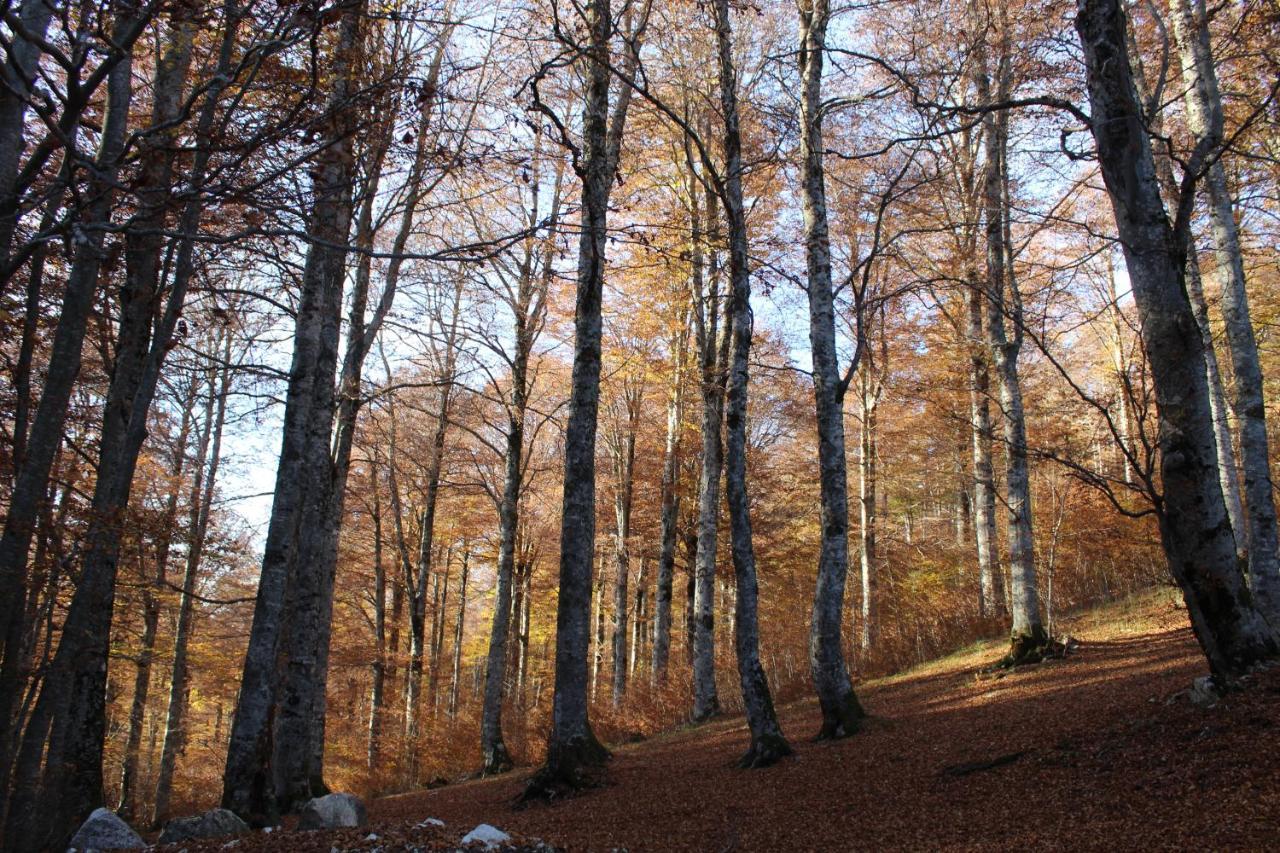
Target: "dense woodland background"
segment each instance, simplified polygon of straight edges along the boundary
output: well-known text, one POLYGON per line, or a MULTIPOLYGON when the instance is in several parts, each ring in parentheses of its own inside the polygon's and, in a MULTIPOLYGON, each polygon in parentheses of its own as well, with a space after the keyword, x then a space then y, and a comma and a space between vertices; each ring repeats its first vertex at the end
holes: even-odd
POLYGON ((828 737, 854 733, 861 710, 849 686, 1007 631, 1011 664, 1046 654, 1060 613, 1156 584, 1181 584, 1212 672, 1224 683, 1277 650, 1277 543, 1271 479, 1280 302, 1280 22, 1274 2, 1031 0, 792 2, 364 0, 116 0, 105 4, 18 0, 0 6, 0 360, 0 566, 4 587, 0 771, 7 794, 5 850, 61 841, 92 807, 106 803, 142 826, 222 802, 263 824, 326 787, 369 795, 407 790, 470 772, 549 762, 548 787, 574 783, 595 738, 616 743, 694 720, 746 710, 758 764, 785 752, 771 704, 819 692, 828 737))

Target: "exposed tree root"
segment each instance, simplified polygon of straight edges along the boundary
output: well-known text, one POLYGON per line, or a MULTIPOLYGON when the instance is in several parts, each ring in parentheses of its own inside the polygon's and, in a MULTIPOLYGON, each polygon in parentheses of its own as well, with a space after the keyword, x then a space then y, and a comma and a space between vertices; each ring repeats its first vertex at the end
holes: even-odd
POLYGON ((576 737, 564 744, 552 744, 548 749, 547 763, 532 776, 516 802, 517 808, 539 801, 551 801, 571 796, 584 790, 602 786, 608 779, 603 765, 613 756, 596 738, 589 728, 586 735, 576 737))
POLYGON ((484 751, 484 763, 480 775, 484 777, 499 775, 508 772, 513 768, 514 764, 504 742, 500 740, 495 744, 487 746, 484 751))
POLYGON ((753 738, 750 748, 738 762, 738 767, 746 769, 756 769, 768 767, 776 763, 783 758, 792 754, 792 749, 784 737, 780 734, 767 734, 757 738, 753 738))
POLYGON ((837 740, 857 734, 862 729, 862 722, 867 716, 853 691, 849 690, 839 701, 835 709, 823 709, 823 723, 814 741, 837 740))
POLYGON ((1009 653, 994 665, 993 669, 997 670, 1001 669, 1005 670, 1027 665, 1039 663, 1046 659, 1060 655, 1055 654, 1055 645, 1041 626, 1026 634, 1011 636, 1009 653))

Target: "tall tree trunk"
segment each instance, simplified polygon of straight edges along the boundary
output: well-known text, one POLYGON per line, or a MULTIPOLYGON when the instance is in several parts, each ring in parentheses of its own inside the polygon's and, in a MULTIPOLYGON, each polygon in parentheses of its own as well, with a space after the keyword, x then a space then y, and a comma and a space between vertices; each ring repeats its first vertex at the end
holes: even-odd
POLYGON ((157 824, 168 817, 172 783, 178 756, 185 744, 184 720, 189 679, 189 649, 194 623, 195 589, 206 542, 214 492, 221 459, 221 443, 231 382, 231 328, 223 328, 222 365, 217 384, 211 376, 190 496, 187 548, 177 626, 175 633, 167 711, 151 823, 157 824))
MULTIPOLYGON (((129 105, 132 95, 130 60, 114 64, 109 77, 103 128, 85 190, 86 200, 74 227, 78 234, 49 355, 40 398, 9 498, 0 544, 0 589, 21 590, 27 586, 27 562, 37 524, 43 513, 52 466, 62 442, 69 402, 81 366, 84 337, 104 256, 104 238, 113 207, 124 146, 129 105)), ((0 639, 5 643, 2 679, 6 688, 18 688, 19 663, 23 656, 20 639, 26 632, 22 619, 21 595, 0 595, 0 639)), ((44 744, 32 741, 12 792, 13 799, 29 803, 44 744)), ((8 837, 28 838, 24 827, 31 815, 27 806, 7 810, 8 837)), ((0 738, 0 766, 10 767, 10 745, 18 732, 10 730, 13 714, 4 715, 4 737, 0 738)), ((73 148, 64 155, 64 168, 70 181, 72 165, 81 157, 73 148)), ((116 34, 133 24, 127 10, 120 10, 116 34)), ((5 689, 5 697, 17 697, 17 689, 5 689)), ((75 127, 67 136, 74 146, 75 127)), ((46 702, 46 715, 53 707, 46 702)))
POLYGON ((975 541, 979 571, 979 608, 983 617, 996 618, 1005 612, 1002 569, 999 563, 996 527, 996 487, 992 456, 993 428, 990 411, 990 376, 985 341, 984 304, 985 300, 976 270, 971 270, 969 300, 970 396, 974 476, 974 513, 975 541))
MULTIPOLYGON (((1017 364, 1023 336, 1021 302, 1009 260, 1006 184, 1007 180, 1008 112, 985 113, 982 120, 985 163, 983 186, 983 210, 987 262, 986 297, 988 341, 999 384, 1005 447, 1010 578, 1011 642, 1007 663, 1015 664, 1040 660, 1048 641, 1041 619, 1035 567, 1025 415, 1017 364), (1006 329, 1006 312, 1013 327, 1011 336, 1006 329)), ((977 97, 982 104, 1009 100, 1012 73, 1006 9, 1000 4, 994 14, 988 13, 980 19, 985 28, 977 43, 977 97), (997 41, 993 89, 987 40, 993 33, 997 41)))
POLYGON ((614 709, 620 706, 626 690, 628 673, 628 629, 630 534, 633 496, 635 449, 640 407, 643 397, 643 386, 638 382, 625 381, 621 401, 625 414, 625 423, 614 427, 610 443, 613 456, 616 485, 615 504, 615 539, 614 543, 615 575, 612 635, 612 686, 611 699, 614 709))
POLYGON ((405 705, 405 734, 409 751, 408 776, 411 783, 417 781, 418 759, 418 744, 421 733, 421 696, 426 640, 427 583, 431 576, 435 522, 444 460, 445 442, 447 436, 457 369, 457 354, 462 293, 464 280, 460 275, 455 283, 451 314, 446 329, 440 379, 441 384, 426 478, 426 492, 420 527, 420 541, 416 577, 409 581, 411 614, 410 660, 405 705))
POLYGON ((481 726, 482 772, 487 775, 505 772, 514 765, 503 738, 501 722, 503 691, 506 673, 512 589, 512 575, 514 570, 520 494, 523 478, 524 426, 527 406, 528 382, 529 330, 517 311, 516 330, 516 354, 512 367, 512 400, 508 419, 504 485, 499 507, 500 540, 497 571, 495 602, 486 667, 484 698, 481 726))
POLYGON ((720 295, 720 270, 718 260, 719 208, 714 192, 707 191, 706 236, 710 251, 708 275, 704 283, 701 250, 704 232, 698 220, 699 212, 696 203, 692 210, 692 244, 696 326, 701 377, 701 465, 699 475, 696 559, 694 573, 692 653, 693 692, 692 720, 698 722, 706 721, 720 712, 715 676, 715 588, 721 477, 723 469, 722 431, 727 360, 730 335, 721 329, 723 315, 727 316, 728 300, 720 295))
POLYGON ((156 544, 156 566, 150 584, 143 592, 143 634, 139 654, 135 664, 135 678, 121 778, 118 812, 130 820, 138 814, 138 779, 141 745, 155 652, 156 635, 160 616, 160 594, 168 580, 168 566, 172 543, 172 533, 177 517, 179 495, 185 463, 193 409, 199 384, 193 381, 182 411, 180 426, 174 449, 172 483, 166 504, 162 528, 156 544))
MULTIPOLYGON (((1249 308, 1243 260, 1233 202, 1221 156, 1211 158, 1204 179, 1221 287, 1221 307, 1234 378, 1232 403, 1240 431, 1240 452, 1244 473, 1244 493, 1247 515, 1248 563, 1250 585, 1263 613, 1274 623, 1280 624, 1280 543, 1271 478, 1262 373, 1249 308)), ((1209 39, 1208 20, 1203 0, 1171 0, 1171 18, 1182 65, 1187 123, 1198 145, 1215 150, 1225 142, 1222 103, 1209 39)))
MULTIPOLYGON (((595 454, 599 399, 602 324, 601 309, 606 249, 608 202, 617 167, 632 88, 623 85, 610 115, 610 40, 615 28, 610 0, 591 0, 583 14, 590 35, 586 53, 586 88, 582 122, 581 161, 574 164, 582 183, 581 222, 576 289, 573 361, 568 419, 565 432, 560 561, 552 722, 545 765, 530 781, 524 795, 527 799, 551 796, 565 787, 578 788, 586 782, 582 771, 605 763, 610 755, 591 730, 588 712, 588 661, 592 580, 592 558, 595 548, 595 454)), ((628 51, 620 72, 627 81, 635 78, 640 41, 649 11, 645 6, 639 23, 627 37, 628 51)))
POLYGON ((313 172, 314 203, 308 226, 308 248, 297 312, 294 352, 289 376, 279 465, 253 620, 223 777, 222 805, 256 825, 274 824, 281 809, 291 810, 324 789, 321 766, 316 766, 315 718, 323 709, 320 639, 326 640, 331 598, 327 593, 327 571, 318 558, 322 536, 298 536, 300 529, 322 531, 328 513, 327 496, 332 474, 330 461, 339 330, 346 262, 346 245, 353 213, 353 132, 358 108, 352 101, 357 89, 363 0, 355 0, 342 7, 326 99, 322 149, 313 172))
POLYGON ((726 496, 730 520, 731 544, 736 581, 734 636, 744 708, 752 742, 739 764, 748 767, 765 767, 792 752, 778 724, 766 675, 760 660, 757 606, 758 593, 747 479, 747 425, 748 365, 752 334, 748 240, 741 181, 743 172, 737 101, 737 75, 734 62, 729 0, 714 0, 721 109, 724 126, 724 163, 723 198, 729 237, 730 333, 732 340, 725 415, 726 437, 726 496))
POLYGON ((859 394, 861 411, 859 472, 860 476, 860 562, 861 602, 859 646, 864 653, 875 645, 878 626, 877 600, 878 596, 878 529, 877 494, 878 477, 877 442, 878 427, 877 416, 880 393, 879 383, 871 382, 869 365, 864 365, 859 377, 859 394))
MULTIPOLYGON (((1210 322, 1196 247, 1190 242, 1187 247, 1186 270, 1186 284, 1192 308, 1203 342, 1206 372, 1218 459, 1218 474, 1239 557, 1243 561, 1248 560, 1248 529, 1240 488, 1236 458, 1228 416, 1228 406, 1210 322)), ((1145 74, 1145 69, 1130 20, 1126 32, 1136 91, 1144 109, 1148 129, 1153 138, 1164 136, 1163 104, 1156 102, 1145 74)), ((1168 149, 1162 145, 1153 150, 1158 178, 1167 205, 1177 206, 1180 190, 1168 149)))
MULTIPOLYGON (((680 506, 679 480, 684 408, 684 372, 687 349, 689 314, 684 313, 679 331, 675 337, 671 385, 668 399, 666 435, 660 491, 661 518, 660 547, 655 598, 655 623, 653 639, 652 672, 654 683, 666 683, 670 655, 675 558, 680 506)), ((691 195, 696 194, 697 188, 691 187, 691 195)))
POLYGON ((820 516, 821 542, 809 637, 810 668, 822 713, 819 739, 841 738, 856 733, 865 714, 853 690, 842 642, 843 609, 848 568, 848 495, 844 422, 844 400, 848 382, 841 374, 837 350, 824 165, 822 79, 827 25, 830 13, 828 0, 810 0, 800 5, 800 39, 799 62, 802 88, 800 105, 802 178, 809 323, 817 429, 821 503, 820 516))
MULTIPOLYGON (((1118 0, 1081 0, 1075 24, 1084 50, 1093 131, 1103 176, 1112 204, 1138 309, 1144 345, 1150 362, 1160 420, 1161 473, 1164 491, 1158 507, 1162 543, 1174 578, 1182 588, 1194 631, 1216 678, 1228 681, 1246 672, 1254 663, 1274 657, 1278 650, 1277 634, 1254 604, 1240 572, 1216 470, 1217 461, 1208 389, 1203 368, 1203 347, 1183 282, 1191 198, 1182 197, 1176 222, 1171 226, 1161 199, 1152 152, 1130 70, 1124 16, 1118 0)), ((1209 152, 1198 146, 1197 160, 1209 152)))
POLYGON ((371 670, 370 711, 366 755, 366 766, 371 772, 380 767, 385 714, 386 654, 387 627, 386 622, 386 575, 382 557, 382 516, 376 456, 370 466, 371 489, 373 496, 372 519, 373 523, 374 611, 375 657, 371 670))
POLYGON ((449 713, 450 719, 457 717, 463 641, 465 628, 470 549, 464 544, 459 590, 457 616, 454 637, 452 672, 450 684, 449 713))

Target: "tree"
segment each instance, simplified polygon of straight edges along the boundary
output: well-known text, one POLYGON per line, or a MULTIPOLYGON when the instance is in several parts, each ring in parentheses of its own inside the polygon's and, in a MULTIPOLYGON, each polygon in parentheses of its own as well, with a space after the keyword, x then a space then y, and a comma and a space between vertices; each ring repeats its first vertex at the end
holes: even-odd
MULTIPOLYGON (((1175 221, 1170 223, 1160 195, 1150 141, 1144 126, 1128 59, 1125 16, 1117 0, 1082 0, 1075 23, 1084 51, 1091 111, 1090 122, 1105 183, 1110 196, 1140 317, 1142 338, 1150 362, 1161 423, 1159 436, 1163 493, 1158 515, 1162 544, 1173 576, 1182 589, 1195 633, 1217 680, 1232 681, 1258 662, 1277 655, 1277 635, 1253 603, 1236 561, 1235 548, 1216 471, 1216 450, 1200 336, 1183 283, 1190 199, 1186 180, 1175 221)), ((1194 177, 1212 151, 1201 142, 1187 173, 1194 177)))
POLYGON ((859 329, 858 346, 847 373, 842 377, 836 347, 835 319, 824 173, 822 78, 827 26, 830 13, 828 0, 815 0, 800 6, 801 150, 807 284, 810 319, 809 337, 813 356, 813 381, 818 433, 822 539, 809 642, 810 665, 823 716, 819 739, 846 737, 856 732, 865 714, 855 695, 843 653, 842 628, 845 583, 848 571, 848 496, 843 403, 851 377, 859 362, 862 337, 859 329))
MULTIPOLYGON (((608 760, 609 753, 592 732, 588 717, 587 653, 589 648, 592 561, 595 543, 595 456, 601 361, 601 305, 605 264, 609 197, 617 169, 632 88, 623 85, 610 113, 610 41, 615 28, 610 0, 593 0, 583 11, 590 42, 581 49, 587 63, 585 103, 582 120, 582 152, 575 152, 574 169, 581 181, 581 219, 574 328, 574 353, 568 421, 565 432, 559 596, 557 606, 556 661, 552 724, 545 765, 530 781, 524 797, 546 797, 563 787, 578 788, 586 782, 583 772, 608 760)), ((626 37, 627 49, 623 79, 633 78, 648 11, 646 7, 626 37)))
POLYGON ((728 0, 714 0, 715 29, 717 38, 720 97, 723 123, 724 174, 720 189, 725 210, 729 244, 729 276, 730 288, 729 331, 732 341, 726 393, 726 497, 729 510, 733 558, 737 588, 735 604, 734 635, 744 704, 752 743, 739 764, 749 767, 766 767, 792 752, 778 724, 768 681, 760 661, 757 604, 758 591, 747 486, 746 431, 749 357, 752 333, 747 227, 742 195, 742 165, 737 93, 737 74, 734 60, 728 0))

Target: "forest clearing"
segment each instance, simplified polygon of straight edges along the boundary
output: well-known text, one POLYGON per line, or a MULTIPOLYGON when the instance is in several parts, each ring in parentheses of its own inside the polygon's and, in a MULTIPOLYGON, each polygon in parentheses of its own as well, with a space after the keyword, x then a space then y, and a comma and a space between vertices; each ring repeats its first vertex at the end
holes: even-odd
POLYGON ((515 845, 500 829, 573 849, 1276 847, 1276 665, 1280 660, 1280 530, 1275 497, 1280 387, 1280 6, 1266 0, 0 0, 0 853, 143 848, 147 841, 285 849, 391 845, 398 831, 435 844, 515 845))

